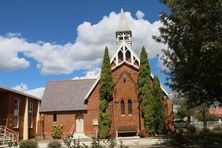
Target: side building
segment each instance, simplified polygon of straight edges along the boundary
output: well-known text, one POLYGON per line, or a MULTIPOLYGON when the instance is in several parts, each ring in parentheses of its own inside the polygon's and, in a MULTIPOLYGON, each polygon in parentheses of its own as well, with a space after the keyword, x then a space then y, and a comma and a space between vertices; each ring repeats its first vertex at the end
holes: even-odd
POLYGON ((28 139, 33 138, 37 135, 38 127, 38 122, 40 118, 39 110, 40 108, 41 99, 37 97, 12 89, 0 86, 0 101, 1 99, 0 108, 0 129, 2 134, 3 132, 6 137, 6 133, 10 133, 15 137, 7 137, 10 138, 16 138, 25 140, 28 139))

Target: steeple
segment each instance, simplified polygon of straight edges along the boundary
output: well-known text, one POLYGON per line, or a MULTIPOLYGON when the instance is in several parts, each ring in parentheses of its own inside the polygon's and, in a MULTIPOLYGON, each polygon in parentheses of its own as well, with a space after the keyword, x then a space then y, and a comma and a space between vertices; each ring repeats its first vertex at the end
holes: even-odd
POLYGON ((119 19, 117 31, 120 31, 118 32, 123 31, 129 31, 129 29, 125 14, 122 8, 121 9, 120 15, 119 19))
POLYGON ((131 37, 132 39, 132 33, 128 26, 127 19, 123 10, 122 8, 120 14, 119 18, 118 27, 116 33, 117 50, 111 60, 111 67, 113 68, 117 67, 121 64, 126 63, 138 68, 139 66, 139 59, 133 51, 132 48, 132 42, 131 37))
POLYGON ((126 17, 124 12, 122 8, 121 9, 120 15, 119 19, 118 26, 116 33, 117 45, 119 45, 123 42, 126 42, 131 48, 132 44, 131 37, 132 37, 132 33, 130 29, 129 28, 127 21, 127 17, 126 17))

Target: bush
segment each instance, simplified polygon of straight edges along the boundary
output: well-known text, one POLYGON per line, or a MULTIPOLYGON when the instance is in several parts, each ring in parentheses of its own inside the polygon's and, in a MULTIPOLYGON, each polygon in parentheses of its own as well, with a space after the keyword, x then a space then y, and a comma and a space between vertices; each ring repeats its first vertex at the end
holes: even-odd
POLYGON ((213 131, 222 131, 222 127, 221 126, 217 126, 213 128, 213 131))
POLYGON ((30 140, 23 140, 25 141, 21 141, 19 145, 21 145, 18 147, 23 148, 38 148, 38 143, 36 141, 30 140))
POLYGON ((69 148, 71 148, 71 144, 73 140, 73 135, 69 135, 63 138, 63 140, 65 145, 69 148))
POLYGON ((193 125, 189 125, 187 128, 187 130, 191 133, 195 133, 196 131, 196 127, 193 125))
POLYGON ((140 130, 138 134, 140 138, 143 138, 147 136, 146 132, 144 131, 146 130, 141 130, 141 132, 140 130))
POLYGON ((52 138, 55 139, 61 139, 62 135, 63 124, 62 126, 62 124, 54 123, 52 129, 52 138))
POLYGON ((52 141, 48 143, 48 148, 61 148, 62 146, 62 144, 58 141, 52 141))
POLYGON ((92 137, 92 141, 91 146, 93 148, 103 148, 100 144, 100 140, 98 138, 94 137, 92 137))

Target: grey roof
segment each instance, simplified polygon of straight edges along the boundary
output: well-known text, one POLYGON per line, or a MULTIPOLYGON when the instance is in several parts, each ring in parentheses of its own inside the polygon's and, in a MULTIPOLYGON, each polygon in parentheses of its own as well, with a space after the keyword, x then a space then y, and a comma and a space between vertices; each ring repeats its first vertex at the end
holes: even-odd
POLYGON ((73 80, 53 81, 48 81, 43 97, 43 98, 40 110, 42 112, 61 111, 69 111, 82 110, 86 110, 86 106, 84 103, 84 99, 86 95, 92 86, 94 82, 97 79, 78 79, 77 80, 73 80))
POLYGON ((10 88, 4 87, 5 86, 0 86, 0 90, 8 91, 11 92, 19 94, 33 99, 40 100, 41 102, 41 98, 40 98, 36 96, 34 96, 30 94, 20 91, 10 88))

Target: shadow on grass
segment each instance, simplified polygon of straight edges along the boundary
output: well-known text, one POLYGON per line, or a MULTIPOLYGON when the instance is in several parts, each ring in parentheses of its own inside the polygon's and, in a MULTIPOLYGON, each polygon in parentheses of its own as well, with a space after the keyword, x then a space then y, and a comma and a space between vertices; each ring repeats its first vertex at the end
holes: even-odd
POLYGON ((210 147, 215 148, 222 148, 222 132, 211 132, 207 131, 209 132, 201 132, 193 134, 189 133, 178 133, 174 135, 171 136, 171 140, 165 142, 165 143, 158 145, 153 145, 152 147, 170 147, 174 148, 179 147, 202 147, 206 148, 210 147))

